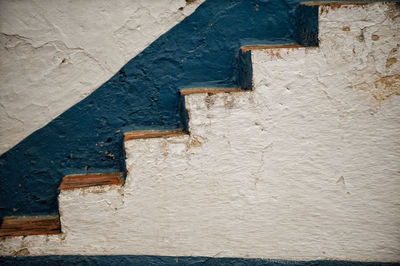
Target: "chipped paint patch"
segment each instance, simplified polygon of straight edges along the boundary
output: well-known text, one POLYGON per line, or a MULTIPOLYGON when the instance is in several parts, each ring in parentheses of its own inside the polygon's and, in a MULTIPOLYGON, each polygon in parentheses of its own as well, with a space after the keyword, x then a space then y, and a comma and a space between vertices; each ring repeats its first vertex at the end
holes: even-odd
POLYGON ((13 257, 22 256, 26 256, 30 255, 29 249, 27 248, 23 248, 19 250, 14 252, 11 256, 13 257))
MULTIPOLYGON (((35 15, 50 10, 51 21, 44 19, 56 37, 45 45, 36 47, 30 39, 36 36, 24 37, 14 36, 12 46, 17 47, 19 42, 44 50, 37 53, 38 73, 30 73, 25 60, 20 60, 21 66, 12 69, 26 69, 30 74, 28 79, 35 79, 43 66, 42 55, 55 60, 50 67, 51 76, 44 75, 43 79, 57 86, 60 76, 75 84, 76 93, 65 87, 55 86, 62 94, 47 95, 49 91, 53 91, 53 86, 42 86, 41 80, 30 87, 31 91, 39 87, 40 97, 33 93, 25 98, 24 104, 16 103, 12 97, 27 92, 23 82, 16 86, 26 75, 20 74, 10 84, 10 95, 3 100, 17 110, 10 113, 0 103, 0 110, 9 114, 8 118, 17 121, 12 115, 33 115, 40 128, 0 157, 0 175, 3 186, 1 216, 16 214, 57 213, 57 188, 63 176, 74 174, 125 172, 125 157, 122 138, 124 132, 152 129, 156 130, 180 128, 187 132, 187 123, 183 103, 183 96, 178 92, 183 88, 236 88, 251 89, 250 52, 238 56, 240 46, 244 44, 272 43, 276 41, 283 43, 293 43, 297 31, 295 10, 299 1, 279 0, 268 1, 254 0, 233 1, 228 4, 223 1, 190 1, 187 6, 183 0, 136 1, 133 5, 126 0, 120 0, 117 11, 108 17, 108 2, 103 3, 104 7, 88 16, 82 13, 92 8, 71 9, 68 1, 59 7, 67 13, 60 14, 58 4, 42 6, 32 11, 22 10, 18 18, 26 13, 35 15), (63 69, 81 66, 86 57, 98 63, 99 68, 104 68, 107 75, 91 68, 89 81, 75 78, 86 72, 86 67, 78 71, 71 77, 68 70, 63 76, 63 69), (33 97, 44 114, 53 113, 56 117, 49 117, 44 124, 41 116, 29 109, 33 97), (106 62, 97 60, 97 49, 109 49, 106 62), (95 47, 89 52, 79 44, 88 37, 95 47), (48 99, 55 103, 62 102, 57 112, 48 112, 48 99), (110 78, 94 91, 95 87, 91 82, 96 76, 100 81, 105 77, 110 78), (81 82, 94 92, 89 95, 80 95, 81 82), (65 112, 65 101, 70 101, 74 97, 73 106, 65 112), (123 67, 117 62, 135 56, 123 67), (58 27, 52 22, 69 18, 58 27), (58 33, 64 30, 73 31, 67 34, 60 37, 58 33), (67 52, 53 57, 58 52, 58 46, 67 52), (167 32, 163 30, 182 21, 167 32), (87 36, 76 34, 88 31, 87 36), (196 12, 185 17, 197 7, 196 12), (75 60, 73 55, 83 55, 75 60), (107 20, 117 21, 118 26, 107 20), (88 32, 95 32, 96 39, 88 32), (111 31, 103 35, 103 30, 111 31), (115 61, 113 55, 121 59, 115 61), (184 11, 179 9, 185 5, 184 11)), ((19 2, 9 2, 12 10, 19 10, 19 2)), ((317 16, 312 16, 313 23, 311 29, 316 30, 317 16)), ((19 25, 22 32, 27 28, 16 23, 6 23, 6 25, 19 25)), ((14 17, 6 13, 6 18, 12 21, 14 17)), ((16 134, 4 134, 11 139, 16 134)), ((87 3, 87 7, 93 7, 94 3, 87 3)), ((227 102, 227 106, 232 106, 233 102, 227 102)), ((8 59, 11 65, 15 61, 8 59)), ((4 12, 3 4, 0 12, 4 12)))

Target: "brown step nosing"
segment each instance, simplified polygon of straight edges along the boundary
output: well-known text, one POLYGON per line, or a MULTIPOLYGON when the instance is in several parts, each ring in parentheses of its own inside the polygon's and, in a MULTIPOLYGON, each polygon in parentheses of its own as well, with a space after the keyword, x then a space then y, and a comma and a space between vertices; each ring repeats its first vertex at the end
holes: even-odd
POLYGON ((117 185, 121 186, 123 183, 123 173, 118 172, 116 173, 110 173, 84 174, 68 175, 63 177, 62 181, 58 189, 61 190, 71 190, 80 188, 84 188, 96 186, 113 185, 117 185))
POLYGON ((221 93, 225 93, 238 92, 243 91, 238 87, 235 87, 231 88, 193 88, 183 89, 179 92, 183 95, 186 95, 198 93, 208 93, 212 94, 221 93))
POLYGON ((298 44, 281 44, 279 45, 245 45, 240 48, 242 52, 245 52, 253 50, 257 50, 274 49, 280 49, 284 48, 289 49, 294 49, 303 48, 305 47, 298 44))
POLYGON ((305 1, 300 3, 300 5, 307 6, 333 6, 337 7, 349 5, 365 5, 375 3, 380 3, 385 2, 386 4, 386 1, 379 1, 365 0, 363 1, 305 1))
POLYGON ((0 228, 0 237, 16 236, 39 235, 43 235, 60 234, 61 230, 60 220, 58 215, 44 215, 42 216, 8 216, 4 217, 3 221, 0 228))
POLYGON ((177 130, 149 130, 139 131, 125 132, 124 135, 124 141, 127 141, 137 139, 159 138, 183 136, 188 134, 179 129, 175 129, 177 130))

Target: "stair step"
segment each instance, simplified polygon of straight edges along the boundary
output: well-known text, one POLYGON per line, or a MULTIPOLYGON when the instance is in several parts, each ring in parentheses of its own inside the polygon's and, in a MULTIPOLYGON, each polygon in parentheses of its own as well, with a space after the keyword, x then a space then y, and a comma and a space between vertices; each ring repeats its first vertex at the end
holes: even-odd
POLYGON ((96 186, 109 185, 123 185, 123 173, 119 172, 117 173, 113 173, 105 174, 101 173, 97 174, 87 174, 69 175, 64 177, 58 189, 61 190, 70 190, 79 188, 83 188, 96 186))
POLYGON ((182 95, 185 95, 199 93, 211 93, 209 94, 224 93, 237 92, 242 91, 240 88, 236 87, 234 88, 195 88, 183 89, 180 91, 182 95))
POLYGON ((47 215, 45 216, 10 216, 4 217, 2 224, 0 228, 0 237, 11 236, 41 235, 59 234, 61 230, 59 215, 47 215))
POLYGON ((301 5, 308 6, 332 6, 339 7, 345 5, 365 5, 373 3, 375 3, 378 1, 368 0, 350 1, 345 0, 343 1, 306 1, 301 3, 301 5))
POLYGON ((135 139, 159 138, 183 136, 188 134, 184 132, 180 129, 176 129, 174 130, 152 130, 136 131, 128 132, 124 133, 124 141, 127 141, 135 139))
POLYGON ((294 49, 301 48, 305 47, 298 44, 282 44, 280 45, 247 45, 243 46, 240 48, 243 53, 248 51, 255 50, 273 49, 288 48, 292 48, 294 49))

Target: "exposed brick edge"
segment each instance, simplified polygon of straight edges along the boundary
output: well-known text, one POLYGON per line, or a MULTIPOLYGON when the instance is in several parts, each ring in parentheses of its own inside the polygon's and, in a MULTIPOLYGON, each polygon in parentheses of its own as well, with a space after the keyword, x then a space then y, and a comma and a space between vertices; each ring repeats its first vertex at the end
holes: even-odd
POLYGON ((223 93, 238 92, 242 90, 239 88, 194 88, 192 89, 183 89, 179 92, 183 95, 193 94, 198 93, 211 93, 209 94, 223 93))
POLYGON ((242 52, 245 52, 253 50, 257 50, 272 49, 290 48, 295 49, 299 48, 303 48, 305 47, 297 44, 286 44, 288 45, 282 44, 284 45, 249 45, 243 46, 240 48, 242 52))
POLYGON ((40 235, 60 234, 61 230, 60 220, 58 215, 48 215, 44 216, 10 216, 4 217, 3 221, 0 228, 0 237, 15 236, 40 235))
POLYGON ((103 174, 87 174, 69 175, 64 177, 58 189, 61 190, 70 190, 74 189, 90 187, 94 186, 111 185, 117 185, 121 186, 123 183, 123 173, 119 173, 103 174))
POLYGON ((319 1, 306 1, 301 3, 301 5, 308 6, 332 6, 337 7, 349 5, 365 5, 375 3, 384 2, 386 1, 379 1, 366 0, 362 1, 319 1))
POLYGON ((143 131, 139 131, 127 132, 124 135, 124 141, 127 141, 135 139, 159 138, 164 137, 171 137, 187 135, 187 133, 185 133, 181 130, 147 130, 143 131))

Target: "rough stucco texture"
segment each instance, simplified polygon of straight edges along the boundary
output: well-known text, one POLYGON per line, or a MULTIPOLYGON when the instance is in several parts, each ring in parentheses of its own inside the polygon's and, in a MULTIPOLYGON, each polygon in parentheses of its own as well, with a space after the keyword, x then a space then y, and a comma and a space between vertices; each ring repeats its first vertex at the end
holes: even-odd
POLYGON ((63 235, 55 236, 30 236, 2 240, 1 245, 2 254, 10 255, 23 249, 33 255, 56 254, 145 254, 181 256, 250 257, 285 259, 328 259, 394 261, 400 260, 400 181, 399 172, 400 106, 397 81, 400 70, 397 51, 400 40, 399 5, 379 5, 320 8, 319 32, 320 48, 260 50, 252 51, 254 91, 215 95, 195 94, 185 97, 189 116, 190 136, 162 139, 133 140, 126 142, 128 176, 124 187, 93 188, 62 192, 59 196, 63 235))
POLYGON ((78 5, 64 1, 12 1, 0 0, 0 81, 1 85, 0 100, 0 154, 5 152, 30 134, 43 126, 85 97, 114 75, 130 59, 138 54, 157 38, 194 11, 204 0, 197 0, 188 5, 184 0, 130 1, 84 1, 78 5))
MULTIPOLYGON (((25 215, 54 214, 58 212, 57 197, 57 189, 63 176, 70 174, 125 172, 125 154, 123 148, 123 132, 141 129, 187 129, 187 122, 183 113, 183 101, 178 91, 183 87, 215 86, 222 87, 239 87, 238 53, 242 42, 269 41, 292 42, 297 29, 295 11, 298 0, 249 1, 219 0, 205 2, 189 16, 157 39, 131 60, 111 78, 87 97, 20 142, 0 157, 0 216, 13 215, 25 215)), ((24 108, 24 102, 18 105, 14 101, 10 108, 24 108)), ((69 64, 57 64, 57 70, 69 64)), ((17 90, 23 90, 23 86, 19 86, 17 90)), ((67 80, 76 80, 70 76, 67 80)), ((176 7, 176 12, 182 12, 176 7)), ((40 98, 46 98, 43 94, 40 98)))

